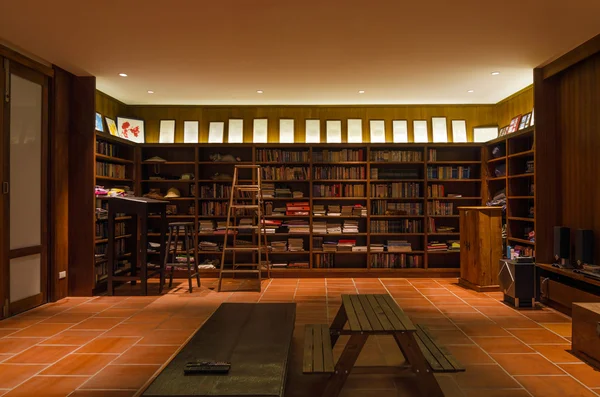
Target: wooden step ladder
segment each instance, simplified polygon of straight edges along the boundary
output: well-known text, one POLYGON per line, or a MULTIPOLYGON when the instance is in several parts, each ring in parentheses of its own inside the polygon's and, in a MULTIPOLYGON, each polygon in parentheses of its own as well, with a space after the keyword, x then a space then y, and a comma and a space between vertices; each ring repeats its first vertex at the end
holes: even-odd
POLYGON ((262 195, 262 182, 261 167, 257 165, 235 165, 229 204, 227 211, 227 217, 217 291, 221 291, 223 277, 227 274, 257 274, 260 289, 261 283, 261 271, 266 269, 268 278, 270 278, 270 264, 269 260, 267 236, 265 232, 264 203, 262 195), (256 245, 247 245, 239 246, 237 240, 240 230, 251 230, 252 242, 256 241, 256 245), (240 169, 251 169, 253 174, 252 183, 248 184, 240 183, 239 174, 240 169), (252 212, 252 216, 244 214, 243 218, 252 218, 253 222, 249 225, 239 225, 237 221, 239 210, 252 212), (252 253, 253 263, 236 263, 236 253, 252 253), (225 259, 228 252, 232 253, 231 268, 225 268, 225 259), (233 242, 232 247, 228 247, 228 241, 231 232, 233 242), (245 192, 249 192, 251 197, 242 197, 245 192), (252 198, 252 204, 246 204, 249 198, 252 198), (263 254, 266 259, 263 261, 263 254))

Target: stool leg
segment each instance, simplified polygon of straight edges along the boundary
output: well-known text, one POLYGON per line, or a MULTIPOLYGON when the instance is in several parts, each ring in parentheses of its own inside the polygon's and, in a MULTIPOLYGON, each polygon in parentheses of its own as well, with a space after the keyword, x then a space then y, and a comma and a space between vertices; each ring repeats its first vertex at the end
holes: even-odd
MULTIPOLYGON (((168 258, 170 254, 170 250, 173 233, 173 228, 169 226, 169 233, 168 238, 166 243, 164 259, 164 271, 166 271, 168 260, 168 258)), ((173 287, 172 286, 173 274, 172 275, 173 267, 171 267, 171 272, 170 277, 169 288, 173 287)), ((164 241, 163 244, 165 244, 164 241)))
POLYGON ((194 227, 190 226, 190 231, 191 235, 190 239, 193 249, 193 256, 194 260, 193 267, 197 283, 197 286, 200 287, 200 279, 198 267, 199 263, 198 260, 198 249, 199 249, 193 233, 194 233, 195 229, 194 227))
POLYGON ((188 271, 188 277, 189 291, 191 294, 193 290, 192 281, 192 270, 191 266, 190 249, 190 236, 189 229, 186 225, 184 228, 185 235, 186 255, 188 271))

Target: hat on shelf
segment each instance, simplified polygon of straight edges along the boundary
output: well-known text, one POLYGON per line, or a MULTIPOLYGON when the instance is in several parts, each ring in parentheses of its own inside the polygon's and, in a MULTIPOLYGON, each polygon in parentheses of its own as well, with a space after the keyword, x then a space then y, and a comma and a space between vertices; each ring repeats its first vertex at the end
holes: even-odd
POLYGON ((163 199, 164 197, 158 188, 151 188, 149 192, 145 194, 144 193, 144 197, 155 199, 163 199))
POLYGON ((160 157, 156 156, 155 156, 146 160, 146 162, 166 162, 166 160, 160 157))
POLYGON ((181 197, 180 191, 177 188, 173 187, 171 188, 169 188, 166 195, 165 194, 165 198, 177 198, 181 197))
POLYGON ((194 174, 190 173, 184 173, 183 175, 182 173, 180 180, 193 180, 194 178, 194 174))

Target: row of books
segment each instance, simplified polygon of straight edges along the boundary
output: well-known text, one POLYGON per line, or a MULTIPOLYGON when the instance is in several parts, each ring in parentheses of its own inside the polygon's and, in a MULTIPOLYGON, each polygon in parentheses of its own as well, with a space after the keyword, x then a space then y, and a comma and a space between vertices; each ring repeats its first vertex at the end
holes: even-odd
POLYGON ((112 144, 100 140, 96 140, 96 153, 99 154, 114 157, 120 157, 120 147, 116 145, 112 144))
POLYGON ((436 241, 432 241, 428 242, 427 247, 427 251, 429 252, 460 251, 460 240, 449 240, 444 242, 436 241))
POLYGON ((313 175, 315 179, 366 179, 366 167, 329 167, 315 166, 313 169, 313 175))
MULTIPOLYGON (((107 223, 95 223, 95 239, 107 239, 108 235, 109 228, 107 223)), ((126 234, 125 229, 125 222, 115 222, 114 227, 115 233, 115 237, 122 236, 126 234)))
POLYGON ((126 166, 124 165, 114 164, 96 161, 96 176, 101 176, 115 178, 126 179, 126 166))
POLYGON ((295 152, 286 150, 276 149, 257 149, 256 154, 256 161, 259 162, 309 162, 309 151, 301 151, 295 152))
POLYGON ((382 221, 376 220, 372 220, 370 224, 370 233, 423 233, 423 220, 415 220, 403 219, 405 220, 382 221))
POLYGON ((283 167, 285 166, 277 167, 267 166, 265 167, 261 167, 263 180, 308 180, 309 176, 309 167, 283 167))
POLYGON ((437 167, 427 167, 427 179, 471 179, 471 167, 457 166, 439 166, 437 167))
POLYGON ((451 233, 455 232, 456 228, 452 226, 437 225, 437 222, 435 218, 428 218, 428 233, 451 233))
POLYGON ((285 240, 279 241, 272 241, 269 246, 269 250, 272 252, 304 252, 304 240, 300 238, 289 238, 286 242, 285 240))
POLYGON ((419 171, 416 169, 400 169, 380 168, 372 167, 370 170, 370 176, 372 180, 380 180, 403 179, 421 179, 419 175, 419 171))
POLYGON ((315 204, 313 207, 313 216, 329 216, 350 217, 348 216, 367 217, 367 208, 361 204, 347 205, 343 205, 341 206, 336 204, 328 205, 325 211, 325 205, 315 204))
MULTIPOLYGON (((231 186, 223 184, 215 183, 211 185, 204 185, 200 186, 200 198, 229 198, 231 194, 231 186)), ((252 192, 243 191, 239 193, 241 197, 252 198, 252 192)))
MULTIPOLYGON (((108 274, 109 265, 107 261, 96 263, 95 270, 95 279, 96 283, 97 283, 107 278, 108 274)), ((115 269, 117 271, 131 268, 131 265, 130 261, 125 259, 126 260, 118 260, 115 269)))
POLYGON ((372 268, 423 268, 423 259, 422 255, 398 254, 376 254, 370 256, 370 264, 372 268))
POLYGON ((371 197, 375 197, 378 198, 382 197, 399 198, 420 198, 422 193, 421 192, 421 183, 394 182, 396 183, 376 184, 371 184, 371 197))
POLYGON ((371 209, 372 215, 423 215, 423 203, 407 202, 392 202, 385 200, 373 200, 371 203, 371 209))
POLYGON ((454 203, 442 202, 438 200, 434 200, 428 204, 428 215, 454 215, 454 203))
POLYGON ((338 183, 334 184, 313 184, 313 197, 365 197, 366 190, 365 185, 361 184, 345 184, 338 183))
POLYGON ((353 161, 365 161, 364 149, 344 149, 340 151, 331 151, 326 149, 321 152, 313 152, 313 162, 330 162, 353 161))
POLYGON ((352 234, 359 233, 359 224, 357 220, 344 220, 343 223, 336 222, 316 221, 313 222, 313 234, 352 234))
MULTIPOLYGON (((107 255, 108 251, 108 243, 101 244, 95 244, 95 254, 96 260, 103 259, 107 255)), ((125 254, 126 244, 126 239, 115 240, 115 248, 117 256, 125 254)))
MULTIPOLYGON (((290 202, 286 203, 285 208, 285 215, 290 216, 306 216, 310 215, 311 206, 309 202, 302 202, 298 201, 296 202, 290 202)), ((279 208, 275 208, 279 211, 273 211, 278 213, 280 210, 279 208)))
POLYGON ((371 150, 370 155, 371 161, 386 162, 416 162, 423 161, 423 151, 410 151, 388 150, 371 150))

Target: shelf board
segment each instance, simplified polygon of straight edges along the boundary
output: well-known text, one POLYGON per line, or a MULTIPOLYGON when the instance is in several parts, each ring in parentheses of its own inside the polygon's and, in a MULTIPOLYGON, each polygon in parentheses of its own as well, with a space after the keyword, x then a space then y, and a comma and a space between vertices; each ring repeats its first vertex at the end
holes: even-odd
POLYGON ((508 199, 534 199, 534 196, 509 196, 508 199))
POLYGON ((433 200, 480 200, 483 198, 479 196, 480 197, 435 197, 427 198, 428 201, 433 200))
POLYGON ((176 198, 163 198, 163 200, 170 201, 194 201, 197 199, 194 197, 178 197, 176 198))
POLYGON ((428 236, 458 236, 461 234, 458 232, 446 232, 448 233, 440 232, 436 232, 434 233, 427 233, 428 236))
MULTIPOLYGON (((132 219, 132 217, 130 216, 125 216, 121 217, 115 217, 115 222, 122 221, 124 221, 132 219)), ((96 221, 108 221, 107 217, 106 219, 96 219, 96 221)))
POLYGON ((310 251, 306 250, 302 251, 293 251, 295 252, 289 251, 269 251, 268 254, 271 255, 309 255, 310 253, 310 251))
POLYGON ((515 153, 511 154, 508 155, 508 158, 513 158, 525 156, 534 156, 535 151, 532 149, 533 150, 529 150, 515 153))
POLYGON ((96 160, 104 160, 110 162, 124 164, 132 164, 135 162, 134 161, 118 157, 112 156, 96 153, 96 160))
POLYGON ((308 183, 312 181, 310 180, 282 180, 284 179, 278 180, 280 179, 274 180, 262 179, 262 183, 264 184, 265 183, 308 183))
POLYGON ((263 195, 263 201, 305 201, 310 200, 310 197, 302 197, 298 198, 288 197, 264 197, 263 195))
POLYGON ((423 200, 426 198, 424 197, 371 197, 370 200, 423 200))
POLYGON ((487 162, 488 164, 502 161, 506 161, 507 157, 507 155, 499 157, 490 159, 487 162))
POLYGON ((306 235, 321 236, 337 236, 335 237, 344 236, 350 237, 357 236, 365 236, 368 234, 366 233, 324 233, 326 234, 320 233, 312 233, 306 235))
POLYGON ((143 166, 144 165, 193 165, 197 164, 193 161, 167 161, 163 162, 147 161, 142 161, 143 166))
MULTIPOLYGON (((231 185, 233 181, 232 179, 226 180, 222 180, 204 179, 200 179, 196 181, 199 183, 223 183, 231 185)), ((251 183, 254 181, 250 180, 238 180, 238 182, 247 183, 251 183)))
POLYGON ((487 178, 487 181, 500 181, 500 180, 504 181, 508 178, 505 176, 500 176, 502 177, 497 177, 487 178))
POLYGON ((340 162, 312 162, 313 165, 337 165, 341 164, 346 165, 363 165, 368 163, 365 161, 342 161, 340 162))
POLYGON ((460 161, 461 160, 452 161, 454 160, 451 160, 447 161, 428 161, 427 164, 439 164, 444 165, 442 164, 459 165, 475 165, 475 164, 479 165, 481 164, 481 160, 460 161))
POLYGON ((581 282, 591 284, 600 287, 600 281, 590 277, 586 277, 585 275, 579 273, 575 273, 572 269, 568 269, 558 268, 553 266, 549 264, 536 263, 536 267, 540 268, 544 270, 568 277, 581 282))
POLYGON ((160 180, 141 180, 142 183, 194 183, 197 181, 193 180, 180 180, 182 179, 172 180, 162 179, 160 180))
POLYGON ((282 218, 310 218, 310 215, 287 215, 284 214, 280 215, 265 215, 265 218, 277 219, 282 218))
MULTIPOLYGON (((99 239, 95 240, 95 244, 99 244, 108 243, 108 238, 104 238, 106 239, 99 239)), ((131 234, 125 234, 127 235, 117 236, 116 235, 115 240, 123 239, 128 238, 132 236, 131 234)))
POLYGON ((424 254, 425 252, 426 251, 418 250, 412 250, 414 251, 398 252, 383 251, 381 252, 373 252, 371 251, 368 253, 376 255, 377 254, 424 254))
POLYGON ((430 183, 445 182, 481 182, 481 179, 428 179, 429 184, 430 183))
POLYGON ((356 200, 367 200, 367 197, 312 197, 311 200, 356 200))
POLYGON ((522 174, 510 175, 507 177, 511 179, 518 178, 525 178, 534 177, 534 173, 526 173, 522 174))
MULTIPOLYGON (((167 215, 166 218, 169 219, 184 219, 195 218, 195 215, 167 215)), ((159 215, 149 215, 148 218, 151 219, 159 219, 162 217, 159 215)))
POLYGON ((131 179, 122 178, 118 178, 103 176, 95 176, 96 180, 114 181, 123 182, 133 182, 133 180, 131 179))
POLYGON ((409 162, 409 161, 404 162, 400 161, 371 161, 370 164, 379 166, 380 165, 415 165, 420 164, 422 165, 426 163, 423 161, 413 161, 409 162))
POLYGON ((371 231, 370 236, 423 236, 426 234, 424 233, 382 233, 378 232, 374 233, 372 232, 371 231))
POLYGON ((105 239, 99 239, 95 240, 95 244, 99 244, 108 243, 108 239, 107 238, 105 239))
POLYGON ((314 215, 313 213, 313 219, 321 219, 319 218, 326 219, 337 219, 335 218, 342 219, 367 219, 367 216, 346 216, 342 215, 340 216, 318 215, 314 215))
POLYGON ((249 164, 266 165, 280 165, 285 164, 286 166, 291 165, 308 165, 312 163, 309 161, 300 161, 302 162, 290 161, 286 162, 282 161, 270 161, 272 162, 264 161, 258 161, 254 163, 250 162, 249 164))
MULTIPOLYGON (((229 198, 199 198, 196 200, 203 201, 228 201, 231 199, 229 198)), ((239 200, 249 201, 254 199, 252 198, 235 198, 234 201, 236 200, 240 201, 239 200)))
POLYGON ((311 182, 318 183, 336 183, 347 182, 351 182, 358 183, 356 182, 366 183, 368 179, 315 179, 311 182))
POLYGON ((526 222, 530 222, 534 223, 535 221, 535 219, 534 218, 520 217, 508 217, 509 220, 522 221, 526 222))
POLYGON ((317 254, 332 254, 351 255, 366 255, 369 253, 366 251, 329 251, 317 250, 313 250, 312 253, 317 254))
POLYGON ((422 179, 371 179, 370 181, 371 183, 375 183, 400 182, 423 182, 426 180, 422 179))
POLYGON ((376 218, 374 219, 383 218, 424 218, 424 215, 370 215, 370 218, 376 218))
POLYGON ((428 215, 428 217, 433 218, 459 218, 459 215, 428 215))
POLYGON ((512 237, 508 237, 507 240, 517 242, 522 244, 533 245, 535 246, 535 242, 532 242, 528 240, 517 238, 512 237))
POLYGON ((210 161, 200 161, 196 164, 203 165, 244 165, 263 164, 258 162, 256 163, 251 162, 253 161, 248 161, 230 162, 210 161))
POLYGON ((522 130, 511 133, 504 136, 508 140, 517 138, 526 137, 533 134, 535 127, 536 126, 532 126, 522 130))
POLYGON ((433 255, 450 254, 460 254, 460 250, 448 250, 444 251, 427 251, 427 254, 429 255, 433 255))

